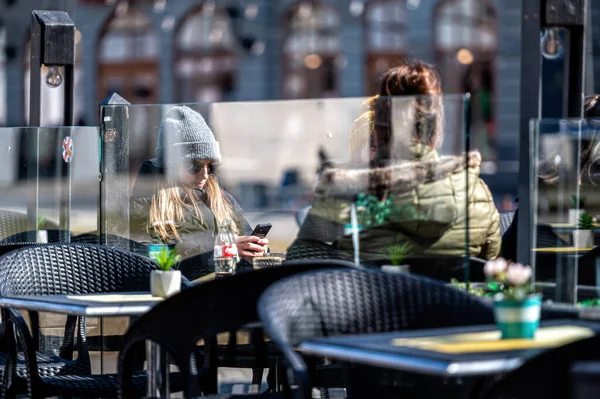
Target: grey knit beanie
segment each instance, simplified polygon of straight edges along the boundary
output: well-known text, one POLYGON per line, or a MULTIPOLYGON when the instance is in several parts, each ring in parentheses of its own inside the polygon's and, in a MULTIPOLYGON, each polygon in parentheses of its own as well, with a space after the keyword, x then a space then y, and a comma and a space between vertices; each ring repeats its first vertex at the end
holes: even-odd
POLYGON ((188 160, 209 160, 217 163, 221 163, 221 156, 219 143, 215 139, 213 133, 201 115, 197 112, 186 106, 177 106, 170 109, 162 121, 159 129, 156 153, 160 166, 169 165, 188 160))

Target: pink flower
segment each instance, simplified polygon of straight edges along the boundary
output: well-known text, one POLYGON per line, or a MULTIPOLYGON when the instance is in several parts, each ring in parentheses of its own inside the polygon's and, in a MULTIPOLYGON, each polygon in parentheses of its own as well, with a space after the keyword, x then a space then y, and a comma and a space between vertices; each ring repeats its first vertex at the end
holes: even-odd
POLYGON ((530 279, 532 275, 532 270, 530 266, 525 266, 519 263, 511 263, 508 267, 506 274, 506 278, 509 283, 514 286, 520 286, 526 284, 530 279))
POLYGON ((484 271, 485 275, 489 278, 493 278, 507 269, 507 263, 505 259, 501 258, 496 259, 487 261, 484 266, 484 271))

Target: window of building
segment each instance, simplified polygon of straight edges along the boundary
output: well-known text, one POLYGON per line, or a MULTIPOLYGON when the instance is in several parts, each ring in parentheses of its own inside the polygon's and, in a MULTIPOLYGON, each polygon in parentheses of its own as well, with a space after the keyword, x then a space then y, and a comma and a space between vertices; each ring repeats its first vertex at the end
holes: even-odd
POLYGON ((366 4, 365 21, 365 37, 367 53, 366 58, 366 78, 365 87, 368 95, 373 95, 376 91, 379 78, 383 72, 396 65, 404 58, 408 48, 407 24, 405 7, 403 2, 392 0, 371 0, 366 4))
POLYGON ((100 36, 98 47, 98 101, 102 100, 115 91, 131 103, 154 103, 158 101, 158 38, 149 18, 144 12, 127 2, 121 2, 115 8, 115 12, 107 22, 100 36))
POLYGON ((236 66, 236 40, 231 21, 225 10, 211 3, 207 3, 192 10, 178 25, 175 36, 175 55, 176 97, 179 102, 211 102, 224 100, 227 94, 233 91, 236 66))
POLYGON ((314 98, 335 97, 339 95, 338 72, 338 64, 340 48, 340 35, 341 21, 340 16, 335 9, 316 0, 309 1, 303 0, 292 6, 286 14, 284 18, 285 33, 283 45, 283 80, 282 85, 284 98, 314 98))
POLYGON ((481 150, 484 160, 492 161, 496 160, 495 67, 497 48, 497 18, 495 9, 489 0, 441 0, 436 7, 433 23, 436 65, 441 76, 444 93, 471 93, 471 127, 472 147, 481 150))

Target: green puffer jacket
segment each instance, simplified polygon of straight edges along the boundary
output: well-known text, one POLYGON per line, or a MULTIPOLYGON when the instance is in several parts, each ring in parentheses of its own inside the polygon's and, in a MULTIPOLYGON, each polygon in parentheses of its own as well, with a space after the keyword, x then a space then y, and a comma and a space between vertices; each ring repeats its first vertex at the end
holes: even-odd
MULTIPOLYGON (((294 253, 294 246, 302 247, 312 240, 330 244, 345 255, 351 258, 353 251, 352 238, 344 228, 350 223, 349 211, 350 205, 360 195, 381 181, 387 187, 388 213, 375 222, 368 223, 360 233, 360 256, 365 261, 382 261, 387 259, 386 247, 395 243, 410 243, 410 255, 426 254, 464 256, 467 251, 466 243, 467 207, 469 231, 468 255, 491 260, 499 255, 501 244, 499 215, 488 187, 479 177, 481 155, 477 152, 469 153, 467 169, 465 156, 439 157, 436 151, 416 147, 412 149, 415 161, 396 162, 393 166, 374 169, 331 169, 325 172, 316 187, 312 208, 300 230, 296 241, 288 250, 294 253)), ((358 207, 358 219, 364 223, 367 219, 358 207)))

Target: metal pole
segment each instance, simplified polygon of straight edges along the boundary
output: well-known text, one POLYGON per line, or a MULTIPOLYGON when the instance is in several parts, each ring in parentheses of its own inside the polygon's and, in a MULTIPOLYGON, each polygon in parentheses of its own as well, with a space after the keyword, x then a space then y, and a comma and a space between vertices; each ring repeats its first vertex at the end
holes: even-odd
MULTIPOLYGON (((61 170, 61 193, 59 213, 59 223, 60 229, 64 237, 60 237, 61 241, 70 242, 70 234, 65 234, 70 230, 70 216, 72 201, 71 166, 71 162, 63 162, 61 170)), ((68 127, 73 126, 73 107, 74 85, 74 65, 64 65, 64 98, 63 121, 63 126, 68 127)), ((72 132, 74 128, 65 128, 66 132, 72 132)))
MULTIPOLYGON (((575 118, 579 119, 583 117, 583 110, 585 66, 585 24, 587 20, 587 0, 566 1, 562 0, 545 0, 542 27, 560 27, 565 29, 565 46, 563 108, 563 115, 567 118, 575 118)), ((557 264, 556 287, 556 298, 558 302, 564 302, 575 303, 577 299, 577 290, 578 260, 575 256, 557 264)), ((581 152, 581 129, 580 127, 577 142, 578 146, 577 157, 581 152)), ((533 189, 535 196, 537 200, 537 189, 533 189)), ((537 150, 537 143, 534 142, 534 149, 537 150)), ((538 138, 534 136, 534 141, 538 138)))
POLYGON ((567 83, 567 111, 566 116, 570 118, 583 118, 583 107, 585 84, 585 39, 583 26, 573 26, 567 32, 567 41, 569 49, 568 68, 565 72, 567 83))
POLYGON ((534 241, 532 231, 535 222, 536 204, 536 195, 532 193, 532 185, 535 181, 533 173, 535 159, 531 158, 531 150, 536 144, 534 138, 530 131, 530 120, 539 118, 541 114, 541 64, 540 43, 541 21, 540 23, 541 1, 528 0, 522 2, 521 52, 520 124, 519 165, 520 169, 518 183, 519 206, 517 252, 517 261, 523 264, 529 264, 535 267, 532 252, 534 241))
MULTIPOLYGON (((39 198, 39 133, 38 129, 30 129, 32 128, 21 131, 26 136, 23 142, 26 147, 26 168, 27 184, 31 190, 27 200, 27 209, 28 221, 27 230, 30 232, 37 230, 39 198)), ((42 29, 36 14, 32 12, 31 19, 30 60, 30 84, 29 127, 40 127, 41 73, 41 66, 42 50, 41 41, 42 29)), ((37 238, 32 236, 27 238, 30 242, 35 242, 37 238)))

